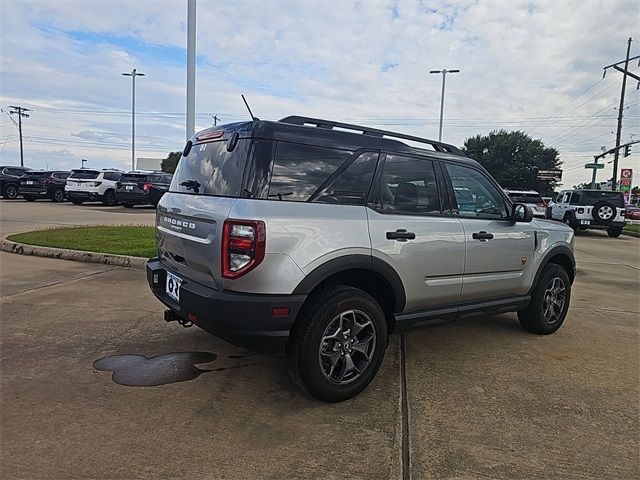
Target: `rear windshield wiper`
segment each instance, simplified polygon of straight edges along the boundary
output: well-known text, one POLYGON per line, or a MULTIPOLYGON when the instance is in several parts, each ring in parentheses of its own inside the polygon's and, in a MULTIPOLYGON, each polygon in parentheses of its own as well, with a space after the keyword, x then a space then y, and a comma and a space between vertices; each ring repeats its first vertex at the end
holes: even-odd
POLYGON ((179 184, 187 189, 191 189, 194 190, 194 193, 198 193, 200 188, 201 184, 195 180, 192 179, 184 181, 179 184))
POLYGON ((289 196, 294 194, 294 192, 286 192, 284 193, 280 193, 270 194, 267 196, 272 197, 278 197, 279 200, 282 200, 282 197, 285 196, 289 196))

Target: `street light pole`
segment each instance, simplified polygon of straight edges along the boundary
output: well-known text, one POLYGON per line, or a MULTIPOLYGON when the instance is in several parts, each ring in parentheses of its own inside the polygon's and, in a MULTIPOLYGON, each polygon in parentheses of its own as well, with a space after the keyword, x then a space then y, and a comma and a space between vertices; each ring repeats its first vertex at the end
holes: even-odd
POLYGON ((131 73, 122 73, 123 76, 132 76, 132 151, 131 158, 132 170, 135 170, 135 82, 136 76, 147 76, 143 73, 139 72, 134 68, 131 73))
POLYGON ((442 85, 441 96, 440 109, 439 132, 438 141, 442 141, 443 120, 444 106, 445 91, 446 77, 447 73, 458 73, 461 71, 458 69, 452 69, 450 70, 444 69, 440 70, 432 70, 428 73, 433 74, 437 74, 442 73, 442 85))

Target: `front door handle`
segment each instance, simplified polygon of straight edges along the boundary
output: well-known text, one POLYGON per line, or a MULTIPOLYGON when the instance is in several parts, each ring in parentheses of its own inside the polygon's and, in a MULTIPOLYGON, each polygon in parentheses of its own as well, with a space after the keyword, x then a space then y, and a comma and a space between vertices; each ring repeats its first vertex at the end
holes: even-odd
POLYGON ((409 239, 415 239, 415 232, 409 232, 405 229, 398 229, 394 232, 386 232, 386 239, 392 239, 400 241, 405 241, 409 239))
POLYGON ((484 241, 485 240, 489 240, 494 238, 493 234, 489 233, 485 231, 481 231, 472 234, 472 238, 478 240, 484 241))

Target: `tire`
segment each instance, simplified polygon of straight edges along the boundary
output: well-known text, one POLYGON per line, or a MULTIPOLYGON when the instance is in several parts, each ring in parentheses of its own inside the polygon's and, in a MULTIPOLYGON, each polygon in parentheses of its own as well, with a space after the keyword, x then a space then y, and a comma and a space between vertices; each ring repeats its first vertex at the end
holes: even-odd
POLYGON ((384 314, 380 306, 370 295, 359 289, 347 286, 330 286, 317 291, 310 296, 300 312, 293 327, 287 348, 288 368, 290 376, 294 383, 318 399, 327 402, 339 402, 354 397, 369 385, 377 373, 383 360, 387 344, 387 326, 384 314), (354 336, 352 324, 358 324, 361 328, 354 336), (349 359, 354 368, 347 368, 349 359), (362 371, 355 370, 358 366, 362 371))
POLYGON ((593 207, 592 212, 592 217, 598 222, 605 225, 611 223, 617 214, 617 210, 615 206, 609 202, 605 201, 601 201, 596 203, 593 207))
POLYGON ((102 201, 103 205, 108 206, 115 206, 116 204, 115 192, 112 190, 107 190, 104 195, 102 201))
POLYGON ((63 189, 57 188, 52 192, 51 196, 51 200, 54 202, 63 202, 65 198, 64 191, 63 189))
POLYGON ((35 197, 31 196, 24 196, 23 194, 23 197, 26 201, 33 202, 36 200, 35 197))
POLYGON ((523 328, 532 333, 544 335, 553 333, 562 326, 568 310, 571 293, 571 283, 568 274, 560 265, 549 263, 543 269, 537 283, 534 287, 529 305, 524 309, 518 312, 519 321, 523 328), (558 303, 561 292, 556 288, 560 286, 564 289, 563 301, 560 306, 558 303), (556 302, 551 301, 555 295, 556 302))
POLYGON ((78 199, 70 199, 71 203, 75 205, 82 205, 83 203, 83 201, 78 199))
POLYGON ((19 193, 18 187, 14 184, 9 184, 4 187, 3 197, 6 199, 14 200, 18 197, 19 193))
POLYGON ((128 203, 123 203, 123 206, 126 208, 133 208, 134 206, 134 204, 128 203))
POLYGON ((564 223, 570 227, 576 232, 578 230, 575 220, 574 222, 573 215, 569 212, 565 214, 563 222, 564 223))
POLYGON ((618 237, 622 234, 623 230, 623 228, 621 227, 610 227, 607 229, 607 233, 609 237, 613 237, 614 238, 618 237))

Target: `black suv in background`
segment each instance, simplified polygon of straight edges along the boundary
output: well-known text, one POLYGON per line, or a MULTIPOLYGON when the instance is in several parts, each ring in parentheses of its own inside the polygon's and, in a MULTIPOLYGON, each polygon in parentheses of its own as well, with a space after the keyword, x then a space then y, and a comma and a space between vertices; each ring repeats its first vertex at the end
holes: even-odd
POLYGON ((148 204, 156 206, 162 196, 168 191, 173 175, 164 173, 127 173, 122 175, 116 186, 116 201, 125 207, 131 208, 135 205, 148 204))
POLYGON ((20 177, 32 169, 29 168, 17 166, 0 166, 0 192, 3 197, 7 199, 16 199, 19 194, 19 183, 20 177))
POLYGON ((34 201, 39 198, 47 198, 55 202, 62 202, 66 199, 65 190, 66 179, 70 176, 71 172, 67 171, 29 171, 20 178, 19 192, 26 201, 34 201))

